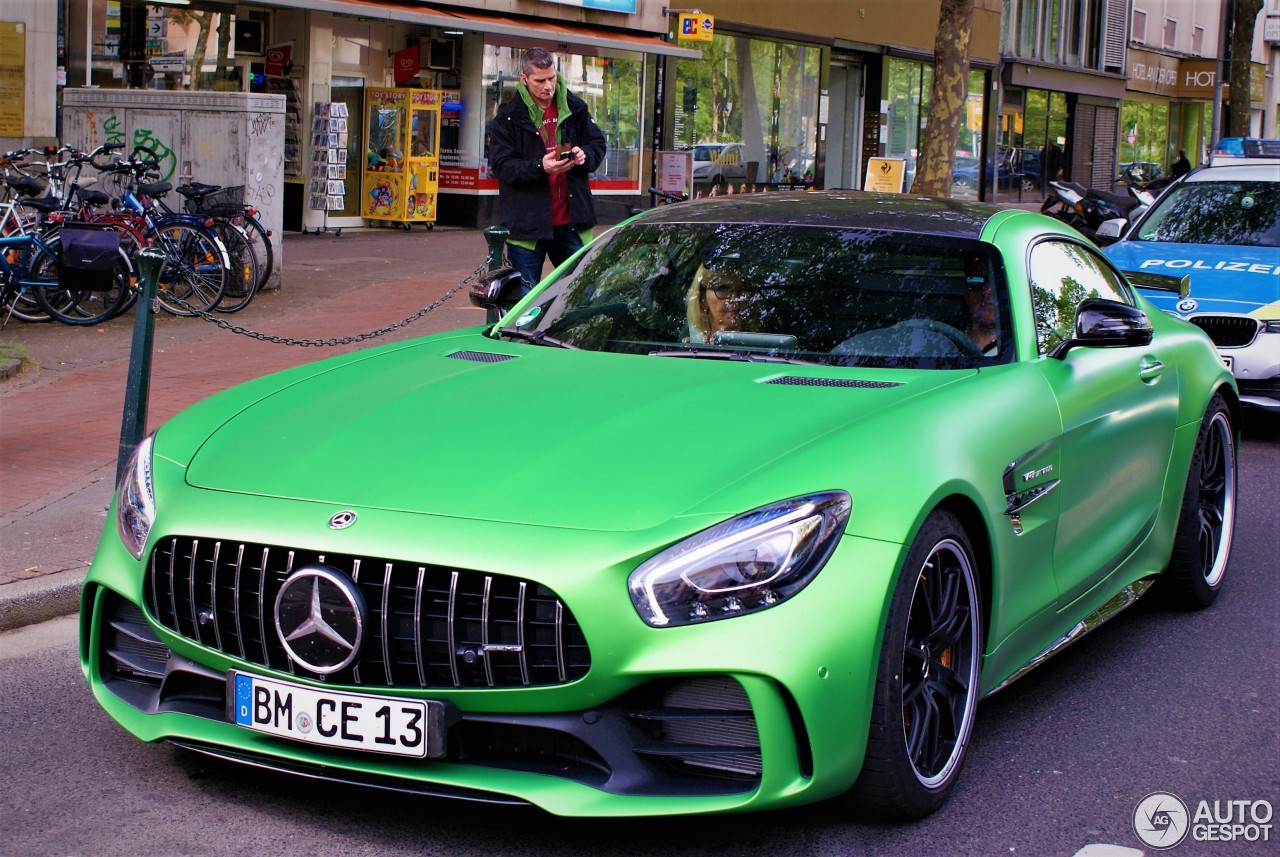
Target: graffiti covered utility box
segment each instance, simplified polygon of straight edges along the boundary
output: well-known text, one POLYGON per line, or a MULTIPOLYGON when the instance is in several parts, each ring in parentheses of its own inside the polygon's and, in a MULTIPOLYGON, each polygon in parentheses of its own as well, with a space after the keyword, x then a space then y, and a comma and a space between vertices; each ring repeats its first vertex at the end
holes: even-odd
MULTIPOLYGON (((278 288, 282 261, 283 177, 286 108, 285 95, 227 92, 83 89, 66 89, 63 96, 63 138, 66 143, 88 151, 106 142, 123 142, 122 157, 139 145, 153 149, 160 156, 162 179, 176 185, 189 180, 227 186, 244 185, 244 201, 258 210, 263 225, 270 230, 276 266, 267 288, 278 288)), ((164 201, 175 209, 181 208, 182 198, 173 193, 164 201)))
POLYGON ((440 114, 444 93, 439 90, 398 88, 394 89, 365 89, 365 137, 360 214, 366 219, 397 221, 404 223, 425 222, 430 229, 436 219, 439 170, 440 114))

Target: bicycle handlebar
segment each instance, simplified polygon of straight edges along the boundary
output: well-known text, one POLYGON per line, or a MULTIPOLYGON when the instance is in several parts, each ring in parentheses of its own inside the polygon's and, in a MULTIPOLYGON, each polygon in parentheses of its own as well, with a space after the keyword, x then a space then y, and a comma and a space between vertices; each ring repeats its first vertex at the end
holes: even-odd
POLYGON ((689 200, 689 196, 682 192, 672 192, 650 187, 647 192, 651 195, 665 199, 669 202, 681 202, 689 200))

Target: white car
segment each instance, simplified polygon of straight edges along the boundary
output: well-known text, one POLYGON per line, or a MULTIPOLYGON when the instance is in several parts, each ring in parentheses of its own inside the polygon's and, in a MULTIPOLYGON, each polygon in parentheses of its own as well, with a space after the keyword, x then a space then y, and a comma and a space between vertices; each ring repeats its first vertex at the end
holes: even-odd
MULTIPOLYGON (((1280 413, 1280 159, 1246 153, 1197 168, 1169 188, 1117 241, 1104 248, 1104 253, 1124 271, 1190 278, 1187 293, 1148 291, 1145 295, 1158 307, 1187 320, 1204 330, 1215 344, 1224 363, 1234 372, 1243 404, 1280 413)), ((1104 240, 1111 236, 1101 227, 1098 234, 1104 240)), ((1146 288, 1142 279, 1134 278, 1140 290, 1146 288)))
POLYGON ((745 147, 742 143, 706 143, 693 146, 693 179, 696 184, 716 186, 725 184, 747 181, 747 163, 745 147))

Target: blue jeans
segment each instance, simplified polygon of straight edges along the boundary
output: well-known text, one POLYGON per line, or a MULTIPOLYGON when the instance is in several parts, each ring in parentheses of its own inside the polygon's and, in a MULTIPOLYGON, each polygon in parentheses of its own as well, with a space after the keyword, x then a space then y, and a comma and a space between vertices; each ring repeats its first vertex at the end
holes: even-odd
POLYGON ((553 267, 558 266, 584 245, 579 233, 569 226, 556 226, 554 230, 554 237, 550 240, 544 239, 537 241, 534 250, 529 250, 511 243, 506 244, 507 258, 512 267, 519 271, 527 282, 527 286, 522 290, 522 296, 542 279, 542 270, 546 259, 550 257, 553 267))

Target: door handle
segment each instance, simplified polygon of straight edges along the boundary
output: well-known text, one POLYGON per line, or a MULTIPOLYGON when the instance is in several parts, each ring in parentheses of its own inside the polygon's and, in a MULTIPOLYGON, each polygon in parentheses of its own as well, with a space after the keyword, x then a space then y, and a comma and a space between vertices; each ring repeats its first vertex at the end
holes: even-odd
POLYGON ((1144 357, 1140 363, 1139 374, 1140 379, 1146 383, 1153 383, 1162 375, 1165 367, 1163 362, 1157 359, 1149 357, 1144 357))

